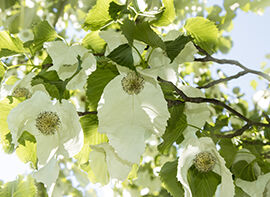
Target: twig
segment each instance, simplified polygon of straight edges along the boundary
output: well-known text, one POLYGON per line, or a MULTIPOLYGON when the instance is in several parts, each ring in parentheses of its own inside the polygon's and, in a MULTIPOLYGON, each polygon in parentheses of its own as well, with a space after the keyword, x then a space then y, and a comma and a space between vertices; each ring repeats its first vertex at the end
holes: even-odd
POLYGON ((88 111, 84 112, 78 112, 76 113, 80 116, 83 116, 89 114, 97 114, 97 111, 88 111))
POLYGON ((269 81, 270 81, 270 75, 267 74, 260 71, 253 70, 246 67, 242 64, 239 62, 235 60, 225 59, 219 59, 215 58, 210 55, 203 49, 198 46, 195 47, 200 51, 198 52, 200 52, 206 56, 202 58, 195 58, 195 61, 204 62, 208 62, 210 61, 215 62, 221 64, 228 64, 235 65, 244 70, 230 77, 219 80, 218 80, 211 82, 211 86, 210 84, 208 84, 205 86, 199 88, 208 88, 219 83, 227 81, 238 78, 239 77, 249 73, 258 75, 269 81))
POLYGON ((226 104, 218 100, 210 98, 196 97, 189 97, 181 90, 176 87, 172 82, 164 80, 159 77, 158 76, 158 81, 169 84, 174 87, 175 90, 177 94, 181 96, 181 97, 185 102, 198 103, 209 103, 220 106, 226 109, 232 113, 233 114, 237 116, 241 119, 245 121, 250 125, 265 127, 270 127, 270 124, 263 123, 259 122, 255 122, 248 118, 243 115, 232 108, 226 104))
POLYGON ((247 130, 252 126, 249 124, 247 124, 241 128, 237 130, 233 133, 224 135, 220 134, 218 134, 215 136, 222 138, 232 138, 238 136, 240 136, 247 130))

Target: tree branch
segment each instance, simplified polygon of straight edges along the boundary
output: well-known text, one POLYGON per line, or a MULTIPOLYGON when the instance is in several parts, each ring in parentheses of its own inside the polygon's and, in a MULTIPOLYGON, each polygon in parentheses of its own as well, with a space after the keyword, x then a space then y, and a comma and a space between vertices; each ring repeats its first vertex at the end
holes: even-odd
POLYGON ((240 136, 247 130, 251 127, 251 125, 247 123, 246 125, 241 128, 237 130, 233 133, 224 135, 220 134, 215 135, 220 138, 232 138, 238 136, 240 136))
POLYGON ((158 81, 169 84, 174 87, 175 90, 177 94, 181 96, 181 97, 185 102, 198 103, 210 103, 215 105, 220 106, 226 109, 233 114, 237 116, 241 119, 245 121, 250 125, 265 127, 270 127, 270 124, 268 124, 260 122, 256 122, 246 117, 232 108, 226 104, 218 100, 210 98, 196 97, 189 97, 181 90, 176 87, 172 82, 164 80, 159 77, 158 76, 158 81))
POLYGON ((201 58, 195 58, 195 61, 204 62, 208 62, 210 61, 215 62, 221 64, 228 64, 235 65, 244 70, 230 77, 214 81, 209 84, 206 85, 198 88, 208 88, 219 83, 227 81, 238 78, 239 77, 249 73, 258 75, 269 81, 270 81, 270 75, 267 74, 260 71, 253 70, 246 67, 242 64, 239 62, 235 60, 225 59, 219 59, 215 58, 210 55, 203 49, 198 46, 195 47, 199 50, 199 51, 205 55, 205 57, 201 58))

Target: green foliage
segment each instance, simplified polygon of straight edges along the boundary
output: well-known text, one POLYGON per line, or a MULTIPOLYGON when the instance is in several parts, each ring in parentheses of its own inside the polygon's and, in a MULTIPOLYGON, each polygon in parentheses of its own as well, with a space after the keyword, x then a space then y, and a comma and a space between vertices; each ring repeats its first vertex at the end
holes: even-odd
POLYGON ((164 4, 164 9, 165 9, 162 13, 160 18, 158 18, 158 20, 153 23, 156 26, 166 26, 172 24, 176 16, 175 10, 174 7, 174 1, 172 0, 162 0, 163 6, 164 4))
POLYGON ((121 26, 121 29, 123 33, 129 42, 130 45, 133 45, 133 39, 138 40, 143 42, 154 48, 161 47, 159 48, 165 49, 165 45, 161 38, 159 37, 157 33, 155 33, 151 27, 148 22, 144 22, 136 24, 135 23, 135 22, 129 20, 125 20, 121 26))
POLYGON ((46 21, 43 21, 33 27, 34 39, 34 40, 24 43, 24 46, 28 48, 30 48, 31 53, 34 54, 43 47, 44 42, 47 42, 52 41, 58 36, 56 32, 52 26, 46 21))
POLYGON ((188 34, 189 35, 194 39, 195 44, 196 44, 209 53, 211 53, 215 52, 215 47, 216 47, 219 35, 219 32, 217 28, 214 23, 214 22, 211 21, 202 17, 194 17, 196 18, 191 18, 187 20, 184 27, 188 34))
POLYGON ((86 92, 87 100, 88 101, 90 110, 96 110, 97 108, 98 101, 99 101, 105 87, 113 78, 119 74, 115 66, 109 63, 104 66, 98 65, 97 69, 88 77, 87 84, 87 88, 86 92))
POLYGON ((105 48, 106 42, 102 39, 101 39, 99 35, 99 31, 92 31, 86 35, 83 39, 82 41, 82 45, 86 48, 93 50, 94 53, 103 53, 105 48))
POLYGON ((182 133, 185 129, 187 126, 186 115, 183 113, 185 104, 180 104, 169 108, 170 115, 170 119, 168 121, 168 125, 163 136, 162 135, 163 142, 158 146, 158 150, 163 153, 166 152, 167 152, 174 142, 180 143, 183 139, 182 133))
POLYGON ((114 2, 111 2, 109 8, 109 14, 113 20, 115 20, 121 17, 122 13, 123 11, 123 13, 128 12, 126 13, 130 12, 127 10, 127 6, 125 5, 121 5, 114 2))
POLYGON ((97 129, 98 125, 98 119, 96 114, 88 114, 80 118, 80 122, 84 133, 84 145, 80 152, 74 157, 78 160, 79 164, 83 164, 89 161, 89 154, 91 150, 90 145, 94 145, 106 142, 108 141, 107 136, 104 134, 100 134, 97 129))
POLYGON ((2 62, 0 62, 0 82, 1 82, 5 74, 5 70, 4 66, 2 62))
POLYGON ((19 144, 17 148, 16 149, 16 153, 20 160, 24 162, 24 163, 31 162, 32 166, 36 169, 37 169, 37 164, 36 147, 36 141, 35 137, 28 132, 26 131, 24 131, 18 140, 19 144))
POLYGON ((10 182, 6 183, 0 187, 0 196, 3 197, 36 197, 37 190, 35 184, 34 179, 29 176, 25 179, 24 180, 22 176, 18 176, 17 180, 10 182))
POLYGON ((107 57, 109 58, 116 63, 122 66, 130 68, 131 70, 135 70, 133 59, 132 50, 131 46, 128 44, 122 44, 111 52, 107 57))
POLYGON ((249 195, 243 191, 240 187, 236 186, 235 187, 235 197, 250 197, 250 195, 249 195))
POLYGON ((161 169, 160 174, 161 181, 163 182, 164 186, 170 194, 174 197, 180 197, 184 196, 184 191, 181 184, 180 183, 177 179, 176 177, 178 160, 176 160, 174 161, 165 163, 161 169))
POLYGON ((172 62, 184 48, 186 44, 190 41, 191 41, 191 38, 188 36, 180 35, 179 37, 172 41, 167 41, 165 42, 166 48, 166 52, 171 61, 172 62))
POLYGON ((109 13, 110 3, 114 1, 112 0, 97 0, 96 4, 88 13, 84 22, 83 27, 85 30, 89 30, 94 31, 98 30, 110 22, 112 19, 109 13))
POLYGON ((26 52, 26 51, 23 46, 23 44, 19 38, 13 37, 8 33, 10 32, 5 31, 1 31, 0 34, 0 57, 3 57, 26 52))
POLYGON ((219 142, 220 148, 219 152, 221 156, 225 159, 226 163, 226 167, 230 168, 233 162, 238 149, 235 146, 232 142, 231 139, 221 139, 219 142))
POLYGON ((188 171, 188 181, 191 189, 192 195, 194 197, 199 197, 214 196, 217 186, 219 185, 221 181, 221 177, 219 175, 212 171, 205 173, 199 172, 193 165, 188 171))
POLYGON ((255 173, 255 165, 254 167, 255 162, 254 161, 249 163, 248 162, 244 160, 241 160, 232 165, 232 171, 235 176, 235 177, 240 178, 247 181, 254 181, 258 178, 257 177, 255 173))

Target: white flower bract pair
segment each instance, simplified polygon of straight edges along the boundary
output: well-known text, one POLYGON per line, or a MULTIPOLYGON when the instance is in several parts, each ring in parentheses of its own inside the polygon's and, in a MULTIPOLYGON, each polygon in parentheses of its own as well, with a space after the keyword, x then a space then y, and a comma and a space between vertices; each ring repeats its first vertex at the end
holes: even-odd
MULTIPOLYGON (((197 138, 191 138, 193 137, 187 139, 182 142, 183 149, 180 155, 178 162, 177 178, 183 186, 185 193, 185 197, 192 197, 192 193, 189 185, 187 176, 189 168, 196 162, 195 159, 199 160, 199 164, 198 162, 197 165, 202 165, 201 168, 208 167, 210 168, 205 171, 213 170, 213 171, 221 176, 221 183, 218 187, 219 193, 215 192, 217 197, 223 197, 234 196, 234 186, 231 172, 227 169, 225 165, 225 161, 220 155, 216 149, 215 145, 211 138, 207 137, 197 138), (210 163, 212 164, 208 166, 202 166, 210 163), (202 161, 207 159, 207 162, 202 161), (205 155, 199 155, 200 153, 205 155), (216 160, 213 162, 209 161, 216 160), (209 154, 211 155, 209 158, 209 154)), ((208 173, 204 172, 202 173, 208 173)))
POLYGON ((51 158, 55 155, 62 155, 66 157, 71 157, 79 152, 83 145, 83 133, 75 107, 66 100, 62 100, 62 103, 57 102, 52 102, 50 98, 45 92, 37 91, 30 99, 26 100, 13 109, 11 111, 7 118, 8 126, 12 135, 13 142, 16 146, 18 143, 17 141, 25 130, 26 131, 33 135, 36 139, 37 145, 37 155, 38 161, 41 166, 46 165, 51 158))

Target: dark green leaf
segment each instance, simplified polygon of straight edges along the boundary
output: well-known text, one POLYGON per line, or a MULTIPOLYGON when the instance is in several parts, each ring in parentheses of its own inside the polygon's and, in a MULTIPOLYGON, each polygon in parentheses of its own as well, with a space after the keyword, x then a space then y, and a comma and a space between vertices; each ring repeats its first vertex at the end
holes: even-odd
POLYGON ((128 44, 122 44, 112 51, 107 57, 109 58, 116 63, 125 67, 127 67, 133 70, 135 70, 131 46, 128 44))
POLYGON ((235 196, 233 197, 251 197, 251 196, 244 192, 240 187, 236 186, 235 187, 235 196))
POLYGON ((182 133, 185 129, 187 127, 187 123, 185 114, 183 113, 184 107, 184 103, 182 104, 176 105, 170 108, 169 109, 170 114, 170 118, 168 121, 168 125, 164 134, 162 137, 163 141, 158 147, 158 150, 161 152, 167 152, 171 146, 175 141, 178 141, 179 137, 181 140, 182 133))
POLYGON ((173 197, 182 197, 184 196, 184 192, 183 188, 181 184, 177 179, 176 176, 177 172, 177 168, 178 160, 176 160, 172 162, 168 162, 163 165, 160 172, 160 176, 161 180, 165 187, 168 191, 173 197))
POLYGON ((104 67, 99 67, 88 77, 87 84, 87 88, 86 92, 87 100, 89 104, 90 108, 90 110, 95 110, 97 109, 97 105, 103 92, 103 90, 108 83, 116 76, 119 74, 117 70, 114 65, 110 64, 108 64, 104 67))
POLYGON ((112 0, 97 0, 96 4, 88 13, 84 22, 83 27, 85 30, 89 30, 94 31, 98 30, 107 24, 112 20, 111 16, 109 15, 109 11, 110 3, 114 1, 112 0))
POLYGON ((236 163, 232 165, 232 171, 236 178, 240 178, 247 181, 255 181, 257 178, 255 174, 254 167, 254 162, 248 163, 248 162, 244 160, 241 160, 236 163))
POLYGON ((193 197, 210 197, 214 196, 217 187, 221 182, 221 176, 212 171, 205 173, 199 172, 193 165, 188 171, 188 180, 189 184, 192 194, 193 197))
POLYGON ((123 26, 122 24, 121 29, 123 33, 131 45, 132 45, 134 39, 141 41, 145 43, 154 48, 160 47, 161 48, 165 50, 165 45, 161 38, 156 34, 150 26, 148 22, 138 23, 140 24, 135 24, 135 22, 129 20, 125 20, 123 23, 123 26))
POLYGON ((174 59, 174 58, 178 56, 178 55, 184 48, 187 43, 192 40, 191 37, 182 35, 179 36, 179 37, 172 41, 169 41, 165 42, 166 48, 166 52, 171 61, 171 63, 174 59))
POLYGON ((113 20, 116 20, 120 14, 120 12, 121 12, 127 9, 126 5, 120 5, 114 2, 111 2, 109 8, 109 14, 113 20))
POLYGON ((225 159, 226 163, 226 167, 229 168, 231 167, 233 161, 238 149, 235 146, 231 141, 231 139, 221 139, 219 143, 220 147, 220 148, 219 152, 221 156, 225 159))

